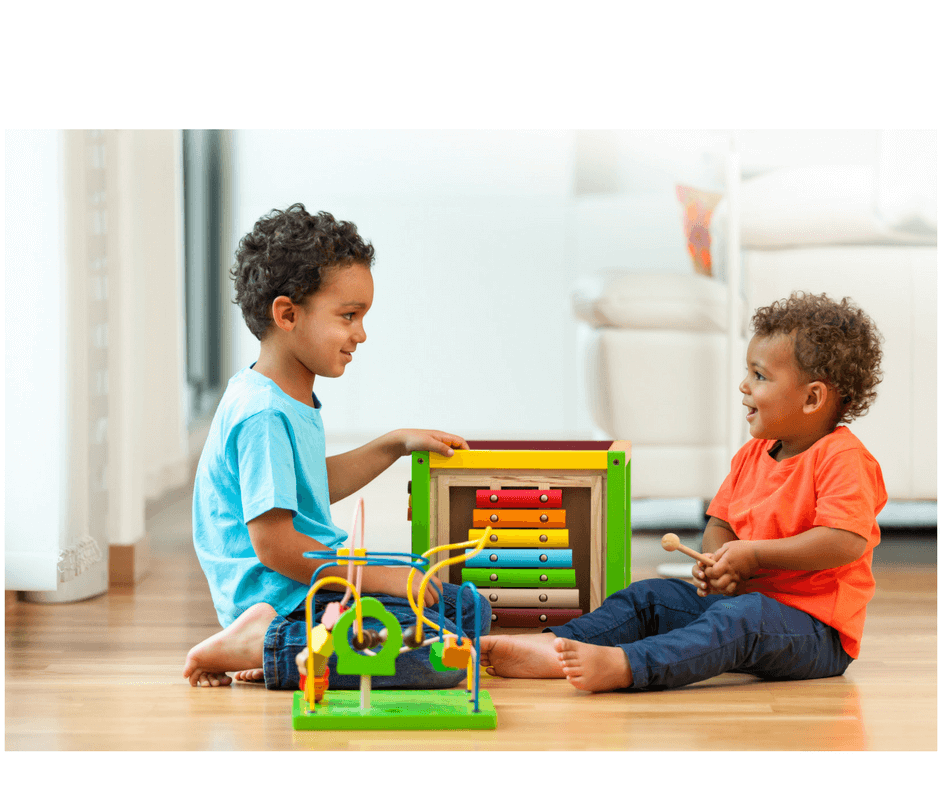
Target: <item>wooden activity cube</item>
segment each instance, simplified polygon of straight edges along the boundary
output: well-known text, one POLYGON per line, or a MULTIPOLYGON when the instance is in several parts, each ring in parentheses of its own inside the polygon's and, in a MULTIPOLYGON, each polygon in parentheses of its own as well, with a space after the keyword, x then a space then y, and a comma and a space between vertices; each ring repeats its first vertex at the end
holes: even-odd
MULTIPOLYGON (((469 541, 488 525, 492 526, 491 542, 466 566, 445 567, 438 574, 441 580, 458 584, 469 578, 492 603, 494 627, 543 627, 563 623, 576 615, 596 609, 608 595, 626 587, 630 581, 630 443, 626 441, 472 441, 470 450, 457 450, 452 457, 426 452, 413 452, 410 505, 413 553, 420 554, 433 547, 469 541), (497 492, 518 490, 534 491, 515 496, 504 511, 497 492), (551 495, 539 496, 536 491, 556 491, 551 495)), ((435 554, 432 563, 448 557, 435 554)))

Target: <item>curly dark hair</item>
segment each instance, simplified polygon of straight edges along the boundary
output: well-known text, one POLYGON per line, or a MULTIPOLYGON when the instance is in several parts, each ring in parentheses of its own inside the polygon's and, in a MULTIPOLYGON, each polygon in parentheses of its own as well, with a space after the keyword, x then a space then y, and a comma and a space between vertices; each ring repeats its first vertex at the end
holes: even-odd
POLYGON ((837 303, 825 294, 815 295, 798 291, 770 305, 757 309, 751 322, 756 335, 765 336, 780 334, 792 336, 796 364, 812 380, 822 380, 837 391, 842 399, 835 423, 848 423, 865 414, 876 398, 875 387, 884 379, 881 367, 883 338, 871 318, 847 297, 837 303))
POLYGON ((240 240, 236 254, 236 264, 229 272, 235 286, 235 303, 240 305, 247 327, 260 340, 271 323, 271 306, 275 298, 283 295, 300 304, 323 285, 325 273, 330 269, 359 263, 371 267, 374 261, 374 248, 360 237, 356 225, 351 222, 338 221, 328 212, 311 215, 300 202, 283 211, 275 209, 257 221, 252 230, 240 240))

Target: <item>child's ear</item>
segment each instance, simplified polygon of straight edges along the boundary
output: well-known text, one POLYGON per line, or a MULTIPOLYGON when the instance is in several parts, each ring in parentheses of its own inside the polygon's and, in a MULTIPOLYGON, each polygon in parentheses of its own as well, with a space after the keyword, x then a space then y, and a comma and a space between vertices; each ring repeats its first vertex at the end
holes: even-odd
POLYGON ((813 381, 808 385, 806 397, 803 409, 804 413, 808 415, 815 413, 826 406, 831 399, 832 393, 827 385, 821 381, 813 381))
POLYGON ((287 331, 291 331, 296 324, 297 313, 295 305, 289 297, 281 295, 275 298, 272 304, 272 321, 281 329, 287 331))

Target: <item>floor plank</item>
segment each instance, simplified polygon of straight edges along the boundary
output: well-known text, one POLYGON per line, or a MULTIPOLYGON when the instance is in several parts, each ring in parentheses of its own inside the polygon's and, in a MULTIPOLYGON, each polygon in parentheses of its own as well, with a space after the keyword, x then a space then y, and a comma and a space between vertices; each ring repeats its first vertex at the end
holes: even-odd
MULTIPOLYGON (((493 731, 328 733, 292 731, 290 716, 291 694, 244 683, 217 689, 192 689, 180 676, 186 650, 218 629, 207 586, 194 555, 190 533, 190 499, 184 495, 151 518, 152 567, 136 588, 120 588, 91 600, 64 605, 17 603, 6 614, 6 750, 11 751, 278 751, 282 750, 377 751, 525 751, 572 750, 709 751, 816 750, 937 751, 937 585, 935 533, 914 532, 888 535, 876 554, 877 595, 870 606, 862 655, 844 677, 810 682, 767 682, 729 674, 684 689, 661 692, 623 692, 598 695, 576 691, 563 682, 483 677, 481 685, 495 699, 499 726, 493 731)), ((655 576, 658 563, 678 560, 659 549, 657 534, 638 534, 634 540, 634 579, 655 576)), ((383 516, 400 528, 403 487, 385 480, 369 528, 383 528, 383 516)))

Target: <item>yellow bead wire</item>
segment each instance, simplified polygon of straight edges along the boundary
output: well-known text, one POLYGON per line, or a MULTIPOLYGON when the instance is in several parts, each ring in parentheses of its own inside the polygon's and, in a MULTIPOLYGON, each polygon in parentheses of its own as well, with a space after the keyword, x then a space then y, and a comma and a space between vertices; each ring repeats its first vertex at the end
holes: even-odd
POLYGON ((441 568, 460 562, 464 562, 476 555, 485 547, 487 539, 493 529, 488 525, 481 536, 474 540, 432 548, 424 553, 422 557, 427 558, 439 552, 471 547, 475 549, 469 554, 464 554, 449 558, 434 565, 428 569, 419 588, 417 605, 413 595, 412 581, 418 569, 414 566, 408 576, 407 587, 407 597, 409 604, 416 615, 415 634, 415 642, 421 644, 423 632, 422 625, 425 624, 440 631, 440 625, 427 619, 424 615, 424 592, 433 575, 441 568))

